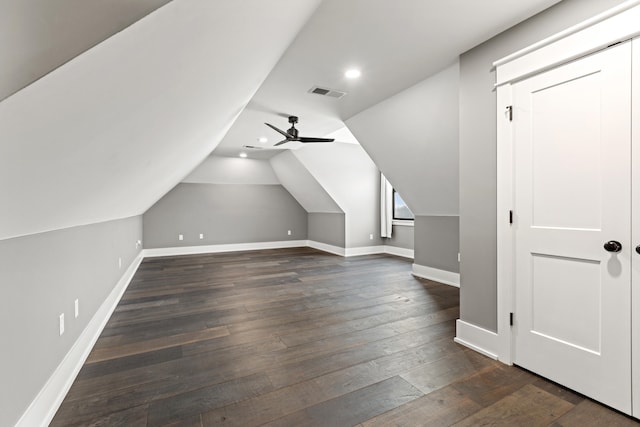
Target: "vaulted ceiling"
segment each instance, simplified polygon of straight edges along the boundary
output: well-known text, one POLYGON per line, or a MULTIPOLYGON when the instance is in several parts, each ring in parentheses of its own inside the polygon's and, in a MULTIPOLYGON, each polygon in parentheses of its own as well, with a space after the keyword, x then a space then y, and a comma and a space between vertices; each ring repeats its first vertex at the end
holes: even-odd
MULTIPOLYGON (((300 116, 298 127, 301 135, 323 136, 344 126, 343 121, 409 87, 454 63, 460 54, 560 0, 458 0, 438 1, 416 0, 323 0, 317 10, 295 39, 216 150, 217 155, 236 156, 243 145, 259 145, 257 138, 264 136, 269 138, 266 149, 282 138, 262 123, 268 122, 282 129, 289 128, 286 117, 290 115, 300 116), (340 99, 308 93, 315 85, 348 93, 340 99), (345 77, 344 72, 352 67, 362 71, 361 78, 352 80, 345 77)), ((263 150, 250 152, 250 156, 269 157, 280 152, 263 150)))
POLYGON ((318 4, 318 0, 251 0, 237 1, 179 0, 170 3, 65 64, 0 103, 0 194, 2 201, 2 220, 0 224, 0 239, 137 215, 144 212, 182 179, 214 149, 257 90, 318 4), (267 31, 262 27, 266 19, 274 26, 267 31))
POLYGON ((215 150, 218 155, 236 155, 243 144, 255 144, 258 136, 269 136, 269 145, 280 139, 262 123, 269 122, 286 129, 286 114, 298 115, 301 134, 322 136, 343 127, 343 121, 453 63, 458 54, 552 4, 558 0, 456 0, 437 2, 418 0, 200 0, 90 1, 7 0, 2 3, 0 17, 0 100, 0 192, 3 201, 0 239, 141 214, 215 150), (314 84, 348 92, 341 100, 307 93, 314 84), (343 73, 349 67, 358 67, 363 74, 360 80, 345 80, 343 73))
POLYGON ((35 0, 18 0, 16 1, 3 1, 0 6, 0 56, 2 64, 0 68, 0 100, 4 99, 94 46, 127 27, 171 0, 112 0, 108 1, 62 0, 51 1, 35 0))

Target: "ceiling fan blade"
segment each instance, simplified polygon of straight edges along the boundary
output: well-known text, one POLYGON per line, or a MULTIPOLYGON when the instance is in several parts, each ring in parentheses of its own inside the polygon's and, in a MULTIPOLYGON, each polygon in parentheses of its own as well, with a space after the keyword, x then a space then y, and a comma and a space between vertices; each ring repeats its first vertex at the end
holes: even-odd
POLYGON ((286 139, 285 139, 273 145, 275 146, 279 146, 286 143, 291 141, 292 140, 288 138, 286 139))
POLYGON ((296 139, 303 143, 323 143, 334 142, 335 139, 331 138, 326 138, 306 137, 300 137, 296 139))
POLYGON ((268 123, 264 123, 271 128, 284 136, 288 139, 292 138, 292 135, 291 135, 286 132, 281 130, 274 126, 268 123))

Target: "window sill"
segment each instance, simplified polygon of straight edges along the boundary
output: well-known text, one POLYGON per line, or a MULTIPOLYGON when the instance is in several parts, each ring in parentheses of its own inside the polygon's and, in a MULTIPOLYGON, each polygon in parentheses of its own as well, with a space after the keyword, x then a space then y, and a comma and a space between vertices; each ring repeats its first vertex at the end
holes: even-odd
POLYGON ((394 220, 396 219, 392 220, 392 225, 403 226, 407 226, 414 227, 414 220, 394 220))

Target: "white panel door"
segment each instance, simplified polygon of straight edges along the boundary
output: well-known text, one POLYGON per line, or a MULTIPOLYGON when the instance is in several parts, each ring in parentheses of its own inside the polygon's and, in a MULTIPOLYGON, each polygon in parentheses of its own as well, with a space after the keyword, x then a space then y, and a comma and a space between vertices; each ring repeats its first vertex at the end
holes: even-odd
POLYGON ((632 244, 633 249, 632 256, 632 313, 633 321, 632 325, 633 337, 632 361, 633 383, 633 414, 636 418, 640 418, 640 40, 634 39, 632 43, 633 47, 632 84, 633 91, 632 100, 633 109, 632 144, 632 244))
POLYGON ((631 242, 631 43, 624 43, 524 80, 513 85, 513 126, 515 221, 515 292, 514 359, 515 363, 627 413, 631 412, 631 274, 630 270, 631 242), (618 253, 606 251, 602 245, 611 240, 619 241, 623 249, 618 253))

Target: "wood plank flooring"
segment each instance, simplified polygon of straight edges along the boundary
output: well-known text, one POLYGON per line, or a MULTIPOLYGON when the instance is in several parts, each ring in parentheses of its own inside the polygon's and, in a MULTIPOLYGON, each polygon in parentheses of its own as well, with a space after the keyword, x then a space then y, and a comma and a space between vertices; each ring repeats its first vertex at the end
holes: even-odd
POLYGON ((410 261, 386 255, 342 258, 306 248, 288 249, 145 259, 53 420, 52 426, 355 426, 467 426, 490 425, 519 426, 636 426, 636 421, 519 368, 506 366, 453 343, 459 300, 458 289, 412 276, 410 261))

